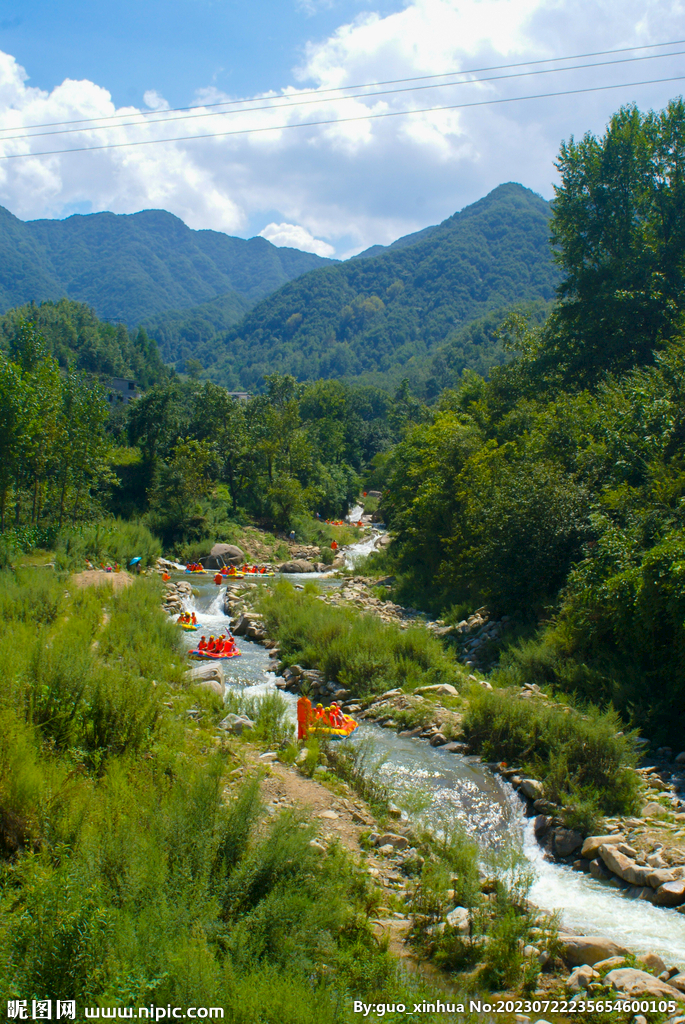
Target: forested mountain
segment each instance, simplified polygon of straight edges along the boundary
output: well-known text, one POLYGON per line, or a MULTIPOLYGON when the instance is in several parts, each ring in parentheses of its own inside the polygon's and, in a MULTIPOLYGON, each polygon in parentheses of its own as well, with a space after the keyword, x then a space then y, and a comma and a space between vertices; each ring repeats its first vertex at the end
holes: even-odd
POLYGON ((549 240, 549 203, 516 183, 507 183, 430 230, 417 233, 418 241, 384 251, 378 256, 349 261, 306 274, 258 304, 241 323, 228 332, 208 372, 213 379, 233 387, 256 387, 267 372, 291 373, 300 379, 361 377, 370 383, 391 384, 419 369, 424 377, 430 374, 430 357, 468 323, 518 302, 551 300, 560 276, 553 263, 549 240))
POLYGON ((13 349, 25 321, 31 321, 44 342, 47 353, 56 359, 60 367, 104 377, 131 377, 143 389, 167 378, 169 373, 162 360, 156 342, 149 337, 143 328, 130 331, 122 324, 113 325, 100 321, 88 305, 62 298, 59 302, 45 301, 40 306, 29 304, 9 311, 0 318, 0 353, 7 353, 13 349))
POLYGON ((162 210, 148 210, 127 216, 105 212, 85 216, 75 215, 64 220, 40 220, 23 222, 0 206, 0 308, 2 312, 27 302, 66 297, 89 303, 100 317, 120 320, 132 326, 149 317, 171 309, 176 310, 204 303, 231 292, 224 304, 247 307, 303 273, 332 261, 296 249, 276 247, 261 236, 246 240, 210 230, 191 230, 176 216, 162 210))

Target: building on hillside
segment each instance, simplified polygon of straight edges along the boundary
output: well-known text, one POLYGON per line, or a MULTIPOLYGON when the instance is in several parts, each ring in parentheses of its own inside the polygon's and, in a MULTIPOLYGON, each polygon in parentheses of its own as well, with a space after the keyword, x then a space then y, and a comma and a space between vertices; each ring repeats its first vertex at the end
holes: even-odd
POLYGON ((137 387, 135 381, 123 378, 112 378, 109 383, 109 391, 106 399, 112 404, 120 403, 127 404, 141 395, 137 387))
POLYGON ((247 392, 239 391, 229 391, 228 393, 230 397, 231 397, 238 401, 247 402, 251 395, 247 392))

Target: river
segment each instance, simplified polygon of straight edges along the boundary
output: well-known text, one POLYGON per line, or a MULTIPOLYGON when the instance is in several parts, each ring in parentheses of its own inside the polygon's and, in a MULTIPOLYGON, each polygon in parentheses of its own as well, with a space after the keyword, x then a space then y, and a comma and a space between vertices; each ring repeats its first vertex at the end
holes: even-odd
MULTIPOLYGON (((638 953, 655 951, 669 963, 685 968, 685 915, 626 897, 622 892, 565 866, 547 861, 534 838, 532 819, 526 819, 522 802, 509 786, 476 758, 446 752, 416 738, 398 736, 395 731, 364 723, 347 742, 372 743, 375 768, 409 818, 420 816, 434 827, 460 823, 485 853, 509 843, 516 843, 528 861, 534 878, 529 899, 540 908, 559 911, 562 926, 579 933, 606 936, 638 953)), ((249 687, 252 694, 276 689, 268 651, 260 645, 240 637, 241 658, 225 663, 228 687, 249 687)), ((187 610, 195 610, 206 632, 227 632, 230 622, 223 612, 225 587, 218 588, 206 577, 195 577, 192 584, 197 596, 187 610)), ((353 561, 372 550, 374 537, 345 552, 353 561)), ((288 703, 295 723, 295 697, 285 692, 284 698, 288 703)), ((183 635, 189 650, 194 644, 195 633, 183 635)), ((320 581, 325 585, 337 585, 331 577, 320 581)))

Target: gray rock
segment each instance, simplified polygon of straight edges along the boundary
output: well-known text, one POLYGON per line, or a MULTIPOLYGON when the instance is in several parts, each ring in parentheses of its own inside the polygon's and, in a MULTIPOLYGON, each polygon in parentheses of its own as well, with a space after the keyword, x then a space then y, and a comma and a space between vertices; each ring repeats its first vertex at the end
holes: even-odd
POLYGON ((599 881, 607 881, 613 876, 609 870, 598 857, 590 862, 589 871, 592 877, 599 881))
POLYGON ((224 567, 224 561, 221 556, 209 555, 199 559, 199 562, 205 570, 218 570, 224 567))
POLYGON ((662 982, 649 973, 632 968, 619 968, 608 973, 605 977, 604 982, 629 997, 636 997, 645 996, 661 1000, 677 999, 682 1001, 682 993, 676 988, 669 984, 662 982))
POLYGON ((451 684, 442 683, 420 687, 414 690, 414 694, 421 695, 431 693, 437 695, 448 695, 458 697, 460 692, 451 684))
POLYGON ((279 572, 288 574, 297 573, 310 573, 316 571, 316 566, 310 561, 302 559, 296 559, 284 563, 279 567, 279 572))
POLYGON ((211 549, 210 556, 220 556, 226 565, 241 565, 245 563, 246 559, 242 550, 235 545, 221 543, 217 543, 211 549))
POLYGON ((446 737, 442 733, 438 732, 431 737, 429 742, 432 747, 444 746, 447 742, 446 737))
POLYGON ((678 880, 665 883, 658 888, 654 895, 654 903, 659 906, 672 907, 679 907, 685 904, 685 879, 678 880))
POLYGON ((574 936, 561 933, 558 937, 561 955, 565 962, 571 966, 593 965, 598 962, 616 956, 629 956, 629 950, 609 938, 598 936, 574 936))
POLYGON ((554 832, 554 851, 557 856, 562 857, 568 856, 574 852, 582 846, 583 838, 579 833, 569 829, 561 828, 557 828, 554 832))
POLYGON ((235 735, 241 735, 244 731, 248 731, 254 729, 255 723, 246 716, 229 713, 219 724, 220 728, 235 735))
POLYGON ((446 923, 452 928, 461 934, 469 934, 469 912, 467 908, 459 906, 454 908, 451 912, 446 915, 446 923))
POLYGON ((593 836, 585 838, 581 851, 581 856, 590 860, 592 860, 596 858, 602 845, 609 844, 615 844, 623 839, 623 836, 611 835, 606 835, 602 836, 593 836))
POLYGON ((577 992, 588 989, 591 983, 595 980, 600 978, 600 973, 587 963, 574 969, 566 981, 567 988, 573 992, 577 992))
POLYGON ((599 855, 606 866, 617 876, 632 885, 644 886, 649 884, 648 878, 652 871, 651 867, 637 865, 631 856, 622 851, 632 850, 623 843, 616 846, 608 844, 602 844, 599 849, 599 855))
POLYGON ((225 678, 224 676, 223 663, 218 662, 212 663, 204 663, 190 669, 184 673, 184 677, 193 682, 215 681, 221 685, 221 691, 223 692, 225 678))
POLYGON ((403 850, 409 847, 409 840, 404 836, 391 833, 385 833, 376 840, 376 846, 383 846, 389 844, 395 849, 403 850))
POLYGON ((523 778, 521 782, 519 789, 528 799, 535 800, 543 795, 543 784, 536 780, 529 778, 523 778))

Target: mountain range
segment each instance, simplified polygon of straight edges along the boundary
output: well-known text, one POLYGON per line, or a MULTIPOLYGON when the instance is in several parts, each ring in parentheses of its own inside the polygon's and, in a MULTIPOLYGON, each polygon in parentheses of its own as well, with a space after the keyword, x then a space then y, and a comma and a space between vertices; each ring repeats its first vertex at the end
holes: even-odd
MULTIPOLYGON (((391 387, 406 375, 431 389, 470 366, 482 374, 505 357, 495 331, 505 311, 515 304, 526 304, 539 318, 554 295, 559 276, 549 244, 550 204, 517 183, 506 183, 441 223, 404 236, 388 246, 373 246, 343 263, 293 249, 276 247, 260 236, 246 240, 207 230, 194 231, 166 211, 152 210, 130 215, 104 213, 53 220, 22 222, 0 206, 0 313, 26 302, 57 301, 64 297, 88 304, 99 317, 131 328, 140 325, 157 341, 163 360, 182 371, 188 367, 232 388, 258 389, 265 373, 288 372, 303 380, 319 377, 363 378, 367 382, 391 387)), ((79 365, 121 363, 125 356, 104 355, 109 343, 90 341, 94 329, 103 340, 110 337, 71 305, 56 312, 45 311, 52 333, 66 316, 70 331, 77 322, 78 346, 74 349, 79 365)))
POLYGON ((124 322, 131 327, 156 314, 202 304, 222 296, 222 305, 234 311, 233 322, 255 303, 289 281, 313 269, 334 262, 293 248, 277 247, 260 236, 245 240, 216 231, 190 229, 177 217, 163 210, 148 210, 127 216, 108 213, 77 215, 61 220, 22 221, 0 206, 0 313, 30 301, 58 300, 64 297, 89 304, 100 318, 124 322))
MULTIPOLYGON (((436 354, 452 347, 469 324, 517 304, 545 305, 553 299, 559 278, 549 243, 550 203, 517 183, 506 183, 436 226, 410 235, 375 254, 375 248, 356 258, 312 271, 287 284, 257 304, 239 323, 196 354, 210 377, 231 387, 257 388, 265 373, 288 372, 302 380, 320 377, 363 378, 367 383, 394 384, 403 376, 424 377, 442 373, 440 361, 433 367, 436 354)), ((502 346, 494 345, 489 362, 503 360, 502 346)), ((166 359, 177 353, 163 350, 166 359)))

